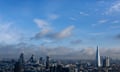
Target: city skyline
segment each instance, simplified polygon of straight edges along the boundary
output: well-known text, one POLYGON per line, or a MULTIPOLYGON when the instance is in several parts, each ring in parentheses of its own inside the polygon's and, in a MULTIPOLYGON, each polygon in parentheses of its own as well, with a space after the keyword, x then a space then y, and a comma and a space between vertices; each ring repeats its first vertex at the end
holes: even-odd
POLYGON ((120 0, 111 0, 107 1, 103 0, 91 0, 93 1, 85 0, 87 1, 79 0, 74 1, 72 0, 71 1, 65 0, 50 0, 52 1, 44 0, 23 0, 19 1, 15 0, 7 1, 9 0, 1 0, 0 3, 0 57, 3 58, 8 56, 9 57, 17 57, 20 53, 24 52, 27 55, 35 54, 36 55, 45 55, 43 56, 49 55, 54 57, 57 58, 61 56, 60 58, 73 59, 88 59, 90 58, 95 59, 96 48, 97 44, 99 47, 101 56, 109 56, 112 58, 116 59, 120 59, 120 29, 120 0))

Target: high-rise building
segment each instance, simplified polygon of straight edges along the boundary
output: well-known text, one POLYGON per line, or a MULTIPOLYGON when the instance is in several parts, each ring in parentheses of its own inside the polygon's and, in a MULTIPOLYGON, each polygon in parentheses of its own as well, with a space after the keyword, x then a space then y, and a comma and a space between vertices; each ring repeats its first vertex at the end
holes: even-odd
POLYGON ((17 63, 16 61, 14 68, 15 66, 14 71, 15 72, 24 72, 24 68, 22 64, 18 61, 17 63))
POLYGON ((49 67, 49 56, 47 56, 46 59, 46 69, 50 68, 49 67))
POLYGON ((98 46, 97 45, 96 56, 96 63, 97 67, 101 67, 101 61, 100 54, 98 46))
POLYGON ((108 56, 104 58, 106 59, 103 60, 103 66, 105 67, 109 67, 110 65, 110 58, 108 56))
POLYGON ((39 59, 39 63, 42 64, 43 64, 43 57, 40 57, 39 59))
POLYGON ((31 63, 35 63, 35 58, 33 54, 32 55, 28 61, 26 62, 31 63))
POLYGON ((110 59, 108 55, 106 58, 106 66, 109 67, 110 65, 110 59))
POLYGON ((21 53, 18 61, 22 64, 26 63, 25 62, 24 58, 24 54, 22 53, 21 53))
POLYGON ((23 72, 24 70, 24 66, 25 60, 24 59, 24 55, 25 54, 21 53, 19 59, 17 60, 19 61, 15 63, 14 68, 14 72, 23 72))

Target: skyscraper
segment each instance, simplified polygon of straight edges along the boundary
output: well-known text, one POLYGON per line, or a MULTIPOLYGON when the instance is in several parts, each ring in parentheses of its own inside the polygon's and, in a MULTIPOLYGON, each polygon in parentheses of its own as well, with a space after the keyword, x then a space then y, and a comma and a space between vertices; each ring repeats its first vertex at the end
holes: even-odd
POLYGON ((24 58, 24 54, 22 53, 21 53, 18 61, 22 64, 26 63, 25 62, 24 58))
POLYGON ((46 69, 50 68, 49 67, 49 56, 47 56, 46 59, 46 69))
POLYGON ((25 54, 21 53, 19 58, 17 62, 15 63, 14 68, 14 72, 24 72, 24 66, 25 60, 24 59, 24 55, 25 54))
POLYGON ((19 62, 16 62, 14 66, 15 68, 14 67, 14 72, 24 72, 24 69, 22 64, 18 61, 19 62))
POLYGON ((105 59, 103 61, 103 66, 105 67, 109 67, 110 65, 110 59, 108 55, 106 58, 105 56, 105 59))
POLYGON ((35 63, 35 58, 33 54, 32 55, 28 61, 26 62, 31 63, 35 63))
POLYGON ((99 50, 98 46, 97 45, 96 56, 96 63, 97 67, 101 67, 101 62, 99 50))

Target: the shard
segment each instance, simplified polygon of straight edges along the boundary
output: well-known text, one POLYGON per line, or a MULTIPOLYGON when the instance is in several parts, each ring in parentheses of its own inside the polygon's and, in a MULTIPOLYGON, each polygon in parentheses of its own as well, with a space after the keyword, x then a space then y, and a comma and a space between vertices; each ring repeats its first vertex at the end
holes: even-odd
POLYGON ((100 54, 98 46, 97 45, 96 56, 96 63, 97 67, 101 67, 101 63, 100 54))

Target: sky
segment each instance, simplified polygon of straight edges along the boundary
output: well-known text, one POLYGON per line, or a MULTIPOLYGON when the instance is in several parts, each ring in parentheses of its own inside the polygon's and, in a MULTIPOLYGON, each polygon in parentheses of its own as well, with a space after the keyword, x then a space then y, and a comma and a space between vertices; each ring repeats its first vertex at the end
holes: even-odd
POLYGON ((1 54, 0 52, 0 57, 4 57, 8 55, 15 56, 15 54, 22 52, 26 52, 24 53, 29 54, 35 53, 33 54, 39 55, 39 53, 42 55, 50 55, 55 57, 60 56, 61 56, 72 58, 75 56, 77 56, 73 59, 78 58, 84 58, 79 56, 85 55, 85 58, 89 57, 87 56, 92 56, 94 59, 93 55, 95 55, 95 50, 98 44, 102 55, 108 55, 112 57, 118 58, 120 55, 119 50, 120 52, 120 4, 120 0, 68 0, 0 0, 0 48, 1 54))

